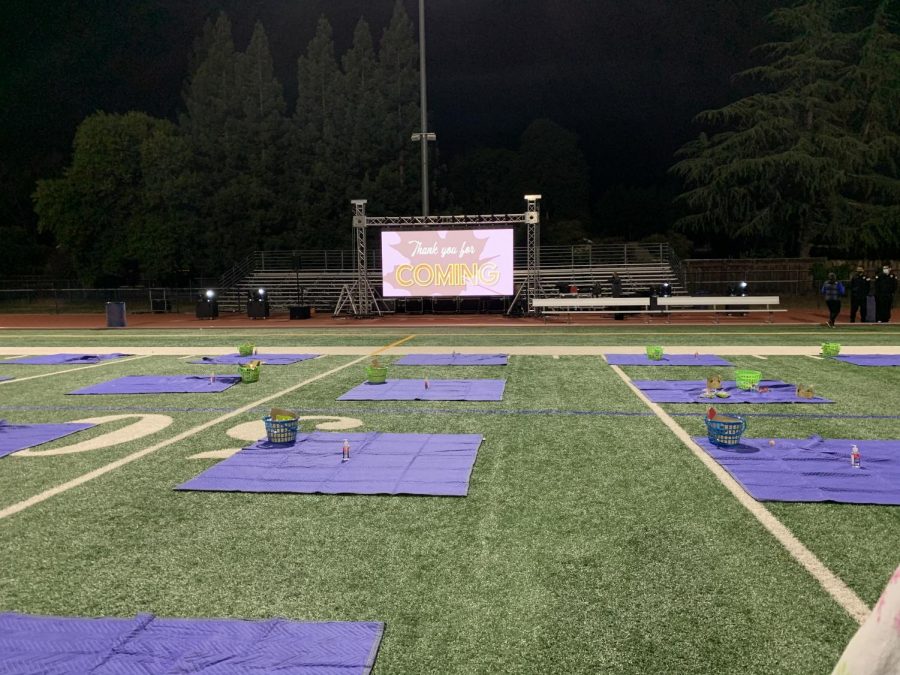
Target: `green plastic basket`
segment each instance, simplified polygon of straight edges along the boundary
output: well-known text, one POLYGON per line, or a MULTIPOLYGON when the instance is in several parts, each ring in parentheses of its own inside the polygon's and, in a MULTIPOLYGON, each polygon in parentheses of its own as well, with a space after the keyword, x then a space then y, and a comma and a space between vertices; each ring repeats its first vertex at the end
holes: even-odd
POLYGON ((252 356, 256 345, 249 343, 245 343, 238 346, 238 352, 240 356, 252 356))
POLYGON ((719 417, 711 419, 707 418, 706 423, 709 441, 716 446, 725 447, 734 447, 740 443, 741 435, 746 429, 746 422, 741 416, 729 416, 727 417, 719 417))
POLYGON ((366 376, 369 384, 382 384, 386 383, 387 371, 387 367, 383 367, 366 366, 366 376))
POLYGON ((663 356, 664 352, 663 347, 659 346, 646 346, 646 354, 650 360, 661 360, 663 356))
POLYGON ((253 368, 241 365, 239 367, 239 372, 243 383, 256 383, 259 379, 261 367, 253 368))
POLYGON ((830 342, 822 343, 821 350, 821 354, 826 357, 833 357, 839 355, 841 347, 839 343, 830 342))
POLYGON ((752 370, 739 370, 741 369, 735 371, 736 386, 743 390, 749 390, 755 387, 759 384, 761 377, 761 372, 752 370))
POLYGON ((267 438, 270 443, 295 443, 299 427, 299 420, 295 418, 287 420, 274 420, 269 416, 265 416, 264 421, 266 430, 267 438))

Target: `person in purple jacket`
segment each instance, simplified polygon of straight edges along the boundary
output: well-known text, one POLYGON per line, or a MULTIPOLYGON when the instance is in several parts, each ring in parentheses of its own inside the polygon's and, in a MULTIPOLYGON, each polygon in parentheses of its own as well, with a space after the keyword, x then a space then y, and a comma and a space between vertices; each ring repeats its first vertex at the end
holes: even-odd
POLYGON ((841 310, 841 298, 845 292, 843 284, 839 281, 837 281, 835 273, 832 272, 828 274, 828 279, 823 285, 821 291, 824 297, 829 310, 829 318, 827 324, 830 328, 835 328, 835 321, 841 310))

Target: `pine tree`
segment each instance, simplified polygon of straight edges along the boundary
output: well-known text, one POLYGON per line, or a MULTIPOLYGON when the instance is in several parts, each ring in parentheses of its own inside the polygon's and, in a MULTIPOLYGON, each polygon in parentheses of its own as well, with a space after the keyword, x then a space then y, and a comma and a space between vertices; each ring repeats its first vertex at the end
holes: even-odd
MULTIPOLYGON (((720 109, 702 112, 697 120, 711 130, 679 150, 680 161, 672 168, 688 189, 679 197, 689 213, 677 222, 681 228, 743 243, 742 249, 755 245, 779 254, 808 255, 814 245, 848 247, 877 235, 872 226, 855 217, 866 207, 855 205, 851 195, 862 184, 882 183, 884 175, 874 159, 880 142, 864 135, 860 121, 861 97, 848 95, 847 83, 858 65, 868 61, 877 73, 886 74, 885 68, 863 54, 850 5, 838 0, 812 0, 774 11, 771 19, 786 35, 785 40, 762 46, 767 62, 742 74, 745 80, 757 82, 758 91, 720 109)), ((867 96, 897 96, 880 83, 867 96)), ((878 112, 875 116, 896 133, 896 124, 878 112)), ((863 78, 870 87, 879 79, 871 76, 863 78)), ((883 46, 875 50, 880 58, 886 54, 883 46)))
POLYGON ((384 30, 379 44, 378 61, 384 110, 381 122, 381 145, 378 158, 378 171, 367 194, 373 195, 372 212, 397 213, 416 213, 420 207, 419 198, 421 168, 418 161, 419 147, 410 141, 411 134, 418 130, 420 113, 419 90, 418 50, 413 26, 401 0, 397 0, 388 26, 384 30))
POLYGON ((236 127, 239 134, 245 178, 253 183, 252 193, 256 198, 254 203, 248 203, 250 220, 255 221, 255 227, 268 241, 259 244, 276 244, 285 226, 285 199, 290 190, 287 183, 288 129, 282 86, 274 76, 274 69, 266 34, 261 24, 257 21, 247 51, 237 57, 236 79, 241 105, 241 110, 236 127))
POLYGON ((853 36, 858 56, 841 81, 849 107, 850 130, 858 137, 864 148, 862 160, 850 176, 844 194, 847 198, 847 219, 854 234, 853 248, 877 253, 884 247, 900 243, 897 223, 900 218, 900 36, 898 30, 900 7, 889 0, 879 0, 867 13, 861 7, 860 28, 853 36))
POLYGON ((185 88, 186 111, 179 123, 191 147, 189 170, 197 174, 199 195, 198 214, 206 240, 202 249, 208 256, 202 268, 208 273, 220 271, 231 261, 240 259, 257 247, 278 245, 289 220, 286 214, 290 189, 288 182, 289 132, 282 89, 275 76, 267 38, 262 25, 257 23, 246 52, 237 52, 234 47, 230 23, 223 13, 205 31, 193 59, 194 69, 185 88))
POLYGON ((207 22, 203 35, 196 41, 194 53, 191 58, 192 69, 183 91, 185 111, 180 120, 180 127, 189 137, 198 162, 207 169, 218 172, 227 169, 236 171, 234 146, 236 141, 234 126, 241 107, 237 92, 236 74, 237 58, 233 42, 231 23, 225 14, 220 14, 214 23, 207 22))
POLYGON ((345 161, 340 152, 341 132, 343 77, 335 57, 332 27, 324 16, 318 20, 316 33, 308 45, 306 54, 298 59, 298 98, 294 116, 295 134, 294 154, 300 163, 295 175, 299 178, 293 191, 297 195, 296 242, 305 247, 328 247, 346 245, 351 238, 338 225, 347 210, 345 189, 346 172, 342 168, 345 161))
POLYGON ((384 142, 381 131, 385 106, 382 92, 382 74, 378 67, 369 25, 361 18, 355 27, 352 47, 342 57, 344 97, 345 106, 340 123, 342 130, 340 144, 347 162, 347 170, 355 179, 349 189, 358 190, 370 171, 376 170, 383 151, 384 142))

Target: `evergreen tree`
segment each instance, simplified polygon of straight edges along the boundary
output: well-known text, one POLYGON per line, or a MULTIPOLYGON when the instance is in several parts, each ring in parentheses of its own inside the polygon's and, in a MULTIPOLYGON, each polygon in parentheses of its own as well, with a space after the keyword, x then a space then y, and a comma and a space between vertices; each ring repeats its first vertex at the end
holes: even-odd
MULTIPOLYGON (((864 136, 859 121, 862 101, 886 96, 896 101, 897 91, 883 85, 887 73, 878 60, 892 51, 878 48, 879 59, 865 58, 859 46, 873 43, 857 31, 848 3, 837 0, 812 0, 774 11, 771 18, 786 36, 784 40, 762 46, 767 62, 741 75, 758 83, 759 91, 722 108, 701 113, 697 120, 711 130, 683 147, 673 171, 682 178, 687 189, 679 198, 689 212, 678 223, 682 229, 766 247, 779 254, 808 255, 815 244, 850 247, 857 242, 877 238, 873 223, 858 218, 867 207, 857 206, 851 195, 863 185, 883 185, 885 165, 874 159, 883 143, 864 136), (847 94, 848 77, 853 77, 856 65, 866 62, 873 71, 864 79, 869 89, 867 95, 847 94)), ((868 105, 868 112, 875 115, 893 135, 897 125, 868 105)))
POLYGON ((286 205, 284 201, 289 193, 289 186, 287 182, 288 128, 282 88, 275 75, 267 37, 261 24, 257 21, 247 51, 238 55, 236 74, 237 86, 242 108, 237 123, 243 157, 244 177, 253 183, 251 193, 257 197, 249 213, 259 233, 268 239, 261 244, 276 245, 284 228, 286 205))
POLYGON ((419 209, 420 179, 419 148, 410 141, 413 132, 417 131, 420 117, 418 51, 413 25, 401 0, 396 0, 389 26, 383 31, 379 46, 378 58, 383 106, 381 144, 374 183, 365 193, 373 195, 373 212, 405 214, 417 213, 419 209))
POLYGON ((234 127, 241 111, 241 102, 237 94, 237 56, 233 43, 231 23, 225 14, 220 14, 214 23, 207 22, 203 35, 195 44, 195 51, 191 58, 192 69, 183 92, 185 111, 180 120, 180 126, 189 138, 198 164, 205 169, 215 172, 236 171, 237 141, 234 127))
POLYGON ((306 54, 298 59, 298 98, 294 117, 295 131, 294 155, 302 163, 295 174, 299 179, 294 190, 297 196, 296 241, 303 247, 329 247, 346 245, 351 238, 338 225, 342 216, 346 221, 346 172, 342 168, 346 161, 341 152, 341 126, 343 80, 341 72, 335 57, 331 25, 323 15, 318 21, 316 33, 308 46, 306 54))
POLYGON ((382 79, 378 66, 369 27, 364 19, 360 19, 355 28, 352 48, 343 55, 342 62, 344 76, 342 80, 344 92, 344 114, 339 121, 342 132, 339 142, 346 160, 348 173, 357 179, 350 188, 359 189, 361 183, 373 169, 377 170, 377 164, 383 151, 382 127, 384 123, 384 99, 381 93, 382 79))
POLYGON ((852 37, 859 58, 849 67, 841 82, 848 105, 850 130, 862 145, 862 159, 850 175, 844 193, 848 210, 846 217, 856 237, 847 248, 878 253, 883 247, 900 245, 897 223, 900 218, 900 37, 898 29, 900 7, 889 0, 878 0, 868 13, 858 7, 860 28, 852 37))
POLYGON ((190 146, 190 160, 185 170, 196 174, 199 197, 197 213, 205 237, 203 270, 207 273, 216 272, 258 247, 279 245, 288 221, 286 201, 290 194, 287 163, 289 155, 288 128, 281 85, 275 77, 267 38, 261 24, 256 25, 246 52, 237 52, 234 47, 229 19, 222 13, 198 41, 193 61, 194 68, 184 91, 186 111, 179 124, 190 146))

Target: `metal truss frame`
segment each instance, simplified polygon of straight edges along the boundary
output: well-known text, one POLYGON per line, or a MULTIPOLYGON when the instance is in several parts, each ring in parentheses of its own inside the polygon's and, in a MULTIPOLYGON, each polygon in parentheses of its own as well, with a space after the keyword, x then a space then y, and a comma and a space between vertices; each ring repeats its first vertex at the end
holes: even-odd
POLYGON ((355 234, 356 264, 356 278, 352 286, 344 286, 334 312, 334 317, 346 312, 355 317, 381 316, 386 310, 383 300, 378 298, 368 276, 367 227, 437 228, 449 229, 464 228, 483 228, 500 225, 526 225, 527 253, 527 264, 526 279, 518 288, 507 313, 511 314, 520 310, 527 314, 534 314, 532 300, 543 296, 540 278, 540 195, 525 195, 526 209, 524 213, 512 214, 371 217, 366 214, 366 200, 352 200, 352 224, 355 234))

